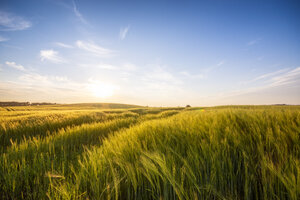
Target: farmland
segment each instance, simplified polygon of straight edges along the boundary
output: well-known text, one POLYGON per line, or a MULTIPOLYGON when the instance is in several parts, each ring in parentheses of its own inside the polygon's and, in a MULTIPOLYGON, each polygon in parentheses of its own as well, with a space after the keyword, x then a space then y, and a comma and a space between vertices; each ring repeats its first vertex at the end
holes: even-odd
POLYGON ((296 199, 300 199, 300 106, 227 106, 200 108, 154 108, 117 104, 74 104, 70 105, 60 105, 0 107, 0 199, 296 199))

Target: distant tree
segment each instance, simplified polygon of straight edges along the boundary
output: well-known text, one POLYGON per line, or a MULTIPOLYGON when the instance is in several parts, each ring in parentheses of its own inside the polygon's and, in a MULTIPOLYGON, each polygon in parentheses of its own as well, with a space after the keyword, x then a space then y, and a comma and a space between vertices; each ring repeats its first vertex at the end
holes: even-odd
POLYGON ((190 105, 186 105, 186 108, 192 107, 190 105))
POLYGON ((53 105, 57 103, 48 103, 46 102, 38 103, 22 102, 0 102, 0 107, 13 106, 27 106, 42 105, 53 105))

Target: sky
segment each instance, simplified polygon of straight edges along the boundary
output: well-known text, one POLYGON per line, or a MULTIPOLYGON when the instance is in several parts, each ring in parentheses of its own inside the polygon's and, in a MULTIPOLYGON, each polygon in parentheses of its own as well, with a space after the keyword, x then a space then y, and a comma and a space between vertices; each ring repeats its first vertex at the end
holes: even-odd
POLYGON ((243 104, 300 104, 300 1, 282 0, 241 0, 166 1, 100 0, 0 0, 0 101, 19 101, 65 103, 96 102, 108 102, 155 106, 205 106, 243 104))

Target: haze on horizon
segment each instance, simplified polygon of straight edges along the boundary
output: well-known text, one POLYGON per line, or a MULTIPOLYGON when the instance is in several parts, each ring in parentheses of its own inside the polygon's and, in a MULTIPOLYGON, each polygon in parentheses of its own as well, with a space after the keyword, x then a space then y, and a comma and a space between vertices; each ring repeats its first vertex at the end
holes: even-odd
POLYGON ((145 1, 45 0, 35 1, 1 0, 0 5, 0 101, 22 101, 68 103, 93 102, 112 102, 154 106, 214 105, 237 104, 300 104, 300 1, 287 0, 261 1, 252 0, 238 1, 229 0, 177 1, 145 1))

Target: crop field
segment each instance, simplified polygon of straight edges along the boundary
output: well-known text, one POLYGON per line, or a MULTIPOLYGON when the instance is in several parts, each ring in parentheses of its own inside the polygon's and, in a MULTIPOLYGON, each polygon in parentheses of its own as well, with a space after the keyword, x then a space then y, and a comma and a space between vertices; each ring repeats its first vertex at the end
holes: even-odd
POLYGON ((300 199, 300 106, 225 106, 201 108, 152 108, 118 104, 75 104, 65 105, 0 107, 0 199, 164 199, 300 199))

